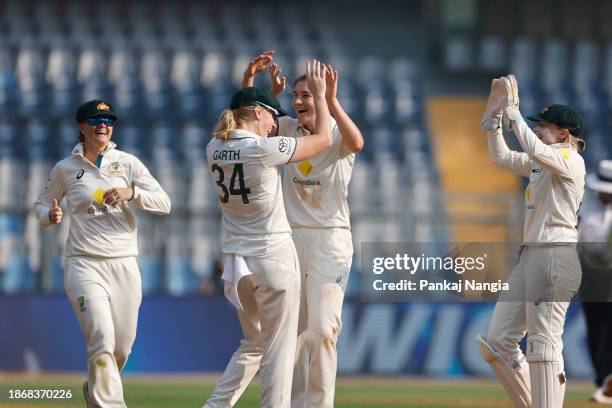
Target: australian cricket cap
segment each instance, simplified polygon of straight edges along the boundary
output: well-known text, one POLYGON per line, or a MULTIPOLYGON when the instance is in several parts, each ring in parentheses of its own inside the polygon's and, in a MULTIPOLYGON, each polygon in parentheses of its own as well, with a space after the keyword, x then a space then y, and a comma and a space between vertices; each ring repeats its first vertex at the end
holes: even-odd
POLYGON ((264 88, 254 87, 248 87, 240 90, 232 97, 230 108, 233 109, 250 106, 261 106, 276 111, 278 117, 289 115, 281 106, 279 102, 272 92, 264 88))
POLYGON ((88 119, 93 118, 104 117, 116 120, 118 119, 114 112, 111 104, 105 101, 96 99, 84 103, 78 107, 75 117, 77 122, 84 122, 88 119))
POLYGON ((527 116, 527 119, 536 122, 544 122, 556 124, 558 126, 569 130, 573 136, 579 137, 583 130, 583 122, 582 117, 578 111, 573 107, 568 105, 554 104, 544 108, 534 115, 527 116))

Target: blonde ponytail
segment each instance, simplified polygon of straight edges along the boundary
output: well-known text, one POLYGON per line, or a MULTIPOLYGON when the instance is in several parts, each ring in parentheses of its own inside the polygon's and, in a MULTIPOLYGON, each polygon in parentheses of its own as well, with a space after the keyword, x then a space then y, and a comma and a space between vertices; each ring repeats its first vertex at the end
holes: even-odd
POLYGON ((253 110, 257 109, 257 107, 250 107, 244 107, 233 110, 227 109, 223 110, 220 117, 216 128, 213 134, 218 139, 227 140, 229 136, 238 126, 243 125, 249 120, 250 115, 253 110))
POLYGON ((236 129, 236 122, 233 111, 229 109, 224 109, 221 114, 215 131, 214 132, 214 136, 218 139, 227 140, 230 133, 236 129))
POLYGON ((570 146, 576 148, 576 150, 580 151, 584 151, 586 148, 586 143, 581 139, 575 136, 574 136, 570 133, 568 137, 567 142, 570 146))

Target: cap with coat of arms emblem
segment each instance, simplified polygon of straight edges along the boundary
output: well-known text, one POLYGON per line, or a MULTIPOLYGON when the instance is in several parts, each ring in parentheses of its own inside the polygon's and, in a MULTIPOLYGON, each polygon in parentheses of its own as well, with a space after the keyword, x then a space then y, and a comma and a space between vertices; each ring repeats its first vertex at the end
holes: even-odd
POLYGON ((78 123, 85 122, 87 119, 101 117, 106 117, 114 120, 118 119, 114 112, 111 104, 105 101, 96 99, 86 102, 79 106, 76 112, 75 118, 78 123))
POLYGON ((527 116, 527 119, 536 122, 544 122, 556 124, 558 126, 569 130, 573 136, 579 137, 583 131, 583 120, 581 114, 573 107, 569 105, 554 104, 540 110, 537 114, 527 116))

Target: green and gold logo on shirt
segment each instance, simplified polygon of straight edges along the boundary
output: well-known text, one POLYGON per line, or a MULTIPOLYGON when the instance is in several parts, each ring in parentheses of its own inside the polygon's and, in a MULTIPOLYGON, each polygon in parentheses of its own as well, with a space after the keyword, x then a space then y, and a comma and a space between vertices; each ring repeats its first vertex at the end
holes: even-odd
POLYGON ((124 168, 120 162, 114 161, 105 169, 109 172, 114 175, 119 175, 124 173, 124 168))

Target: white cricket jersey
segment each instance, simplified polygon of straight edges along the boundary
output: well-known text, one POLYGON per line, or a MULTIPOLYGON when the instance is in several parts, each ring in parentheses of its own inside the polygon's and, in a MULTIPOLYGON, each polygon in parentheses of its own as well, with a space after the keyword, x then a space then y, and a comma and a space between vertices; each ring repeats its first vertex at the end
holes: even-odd
POLYGON ((232 253, 244 256, 265 256, 271 248, 291 238, 291 231, 286 215, 282 192, 280 171, 279 167, 289 162, 293 156, 298 142, 294 137, 262 137, 242 129, 236 129, 227 140, 213 138, 206 147, 206 155, 211 176, 218 192, 222 213, 223 235, 223 253, 232 253))
MULTIPOLYGON (((341 133, 332 117, 332 146, 312 158, 286 166, 283 177, 283 188, 287 214, 291 227, 326 228, 350 228, 350 213, 348 203, 348 188, 355 159, 355 154, 349 151, 344 145, 341 133)), ((279 120, 279 134, 292 136, 297 138, 307 136, 311 133, 299 125, 297 119, 282 116, 279 120)))
POLYGON ((503 137, 501 128, 488 133, 488 142, 490 155, 493 161, 525 177, 529 177, 529 184, 525 191, 526 213, 523 244, 554 243, 576 243, 578 238, 577 229, 579 209, 583 198, 586 171, 584 161, 576 149, 566 144, 545 145, 534 133, 523 120, 512 121, 514 132, 525 153, 510 151, 503 137))
POLYGON ((171 206, 169 197, 141 161, 134 156, 116 149, 114 143, 110 142, 108 148, 102 155, 99 168, 83 156, 83 146, 80 142, 73 150, 71 156, 60 161, 53 168, 44 191, 38 197, 34 205, 34 210, 42 226, 50 226, 49 213, 53 199, 61 200, 66 197, 67 208, 61 209, 70 215, 70 225, 65 251, 65 256, 89 256, 111 258, 138 256, 137 239, 137 230, 133 212, 129 205, 133 203, 136 207, 158 214, 169 214, 171 206), (131 202, 124 201, 121 206, 116 208, 103 203, 104 191, 118 187, 134 187, 134 196, 131 202))

